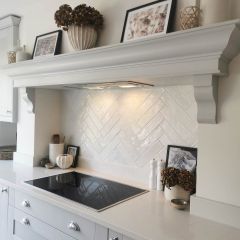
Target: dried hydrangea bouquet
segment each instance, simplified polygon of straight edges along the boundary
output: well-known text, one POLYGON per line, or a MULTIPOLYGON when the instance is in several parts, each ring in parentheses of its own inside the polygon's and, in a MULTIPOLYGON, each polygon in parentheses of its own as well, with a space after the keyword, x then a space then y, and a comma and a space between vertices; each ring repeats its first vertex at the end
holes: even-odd
POLYGON ((69 40, 72 46, 76 50, 82 50, 92 48, 96 46, 97 36, 98 38, 98 32, 102 29, 103 25, 103 16, 95 8, 85 5, 87 4, 82 4, 72 9, 70 5, 65 4, 60 6, 59 10, 56 11, 55 16, 55 21, 58 27, 60 27, 68 33, 69 40))

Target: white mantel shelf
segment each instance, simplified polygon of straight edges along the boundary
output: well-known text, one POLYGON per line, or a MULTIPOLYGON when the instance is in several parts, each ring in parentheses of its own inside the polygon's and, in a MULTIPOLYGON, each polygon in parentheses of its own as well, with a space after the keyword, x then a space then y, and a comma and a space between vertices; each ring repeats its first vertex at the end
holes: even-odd
POLYGON ((216 123, 217 85, 219 75, 220 76, 228 75, 228 65, 233 58, 240 52, 240 20, 234 20, 205 27, 201 27, 189 30, 171 33, 164 36, 135 41, 97 48, 68 54, 64 54, 52 57, 26 61, 15 64, 8 65, 1 68, 10 78, 14 80, 14 86, 19 88, 24 87, 35 87, 64 88, 68 85, 91 83, 97 83, 121 81, 134 81, 153 84, 155 86, 193 85, 198 108, 198 123, 216 123))

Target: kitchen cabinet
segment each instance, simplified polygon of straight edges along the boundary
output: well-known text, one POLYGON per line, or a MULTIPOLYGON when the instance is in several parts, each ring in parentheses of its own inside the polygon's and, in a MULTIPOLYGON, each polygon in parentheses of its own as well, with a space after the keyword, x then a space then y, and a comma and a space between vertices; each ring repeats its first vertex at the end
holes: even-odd
POLYGON ((7 239, 7 230, 8 224, 7 226, 8 214, 8 204, 9 198, 8 191, 8 187, 1 185, 0 186, 0 239, 7 239))
MULTIPOLYGON (((6 76, 4 73, 0 72, 0 121, 7 122, 16 122, 17 114, 17 90, 13 88, 13 80, 6 76)), ((0 65, 4 65, 8 63, 7 56, 7 52, 17 46, 17 42, 19 38, 19 28, 20 18, 15 16, 9 16, 0 20, 0 65)))

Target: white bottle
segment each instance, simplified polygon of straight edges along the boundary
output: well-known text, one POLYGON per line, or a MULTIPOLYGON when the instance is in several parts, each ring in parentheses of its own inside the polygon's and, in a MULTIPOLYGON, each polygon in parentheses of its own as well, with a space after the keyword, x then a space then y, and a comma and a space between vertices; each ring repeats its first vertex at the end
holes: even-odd
POLYGON ((161 175, 161 171, 163 170, 165 166, 165 162, 162 160, 158 160, 157 165, 157 189, 158 191, 162 191, 163 189, 162 180, 161 182, 162 178, 161 175))
POLYGON ((150 161, 150 168, 149 183, 149 188, 152 190, 156 190, 157 181, 156 168, 156 160, 154 159, 150 161))

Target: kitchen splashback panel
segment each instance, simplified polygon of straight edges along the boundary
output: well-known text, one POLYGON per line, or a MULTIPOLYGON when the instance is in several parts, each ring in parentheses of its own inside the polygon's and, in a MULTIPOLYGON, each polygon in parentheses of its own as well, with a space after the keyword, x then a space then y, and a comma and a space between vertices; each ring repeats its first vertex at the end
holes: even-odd
POLYGON ((66 137, 67 142, 81 146, 80 166, 114 175, 120 177, 126 177, 146 184, 148 178, 149 162, 152 158, 159 159, 165 159, 166 155, 166 148, 168 144, 191 146, 197 146, 197 108, 193 94, 193 88, 190 86, 183 86, 179 87, 156 88, 146 89, 116 90, 114 89, 97 91, 87 90, 81 90, 65 91, 63 94, 63 113, 62 129, 66 137))

